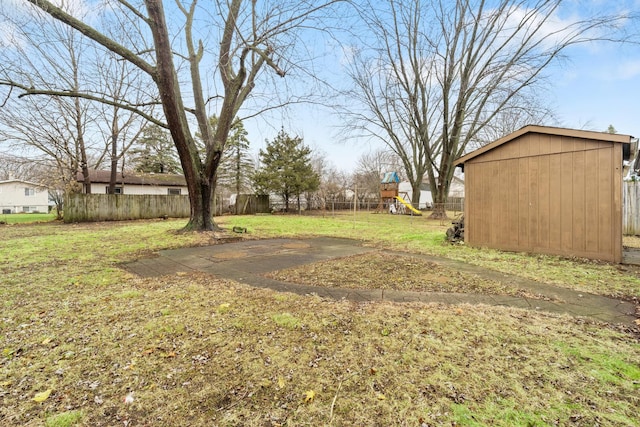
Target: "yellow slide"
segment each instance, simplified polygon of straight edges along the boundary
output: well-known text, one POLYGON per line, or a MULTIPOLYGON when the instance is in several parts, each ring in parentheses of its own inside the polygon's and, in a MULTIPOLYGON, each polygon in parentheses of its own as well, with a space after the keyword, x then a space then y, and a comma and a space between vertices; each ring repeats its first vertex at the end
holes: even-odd
POLYGON ((416 215, 421 215, 422 213, 418 210, 414 208, 411 204, 407 202, 402 198, 398 196, 396 196, 394 197, 398 200, 405 206, 409 209, 416 215))

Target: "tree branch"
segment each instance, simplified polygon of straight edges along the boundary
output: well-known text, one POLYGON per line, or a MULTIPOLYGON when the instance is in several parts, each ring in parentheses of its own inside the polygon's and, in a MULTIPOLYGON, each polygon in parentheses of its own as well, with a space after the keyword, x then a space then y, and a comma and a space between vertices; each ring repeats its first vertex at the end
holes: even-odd
POLYGON ((115 101, 110 100, 97 96, 86 93, 74 91, 63 91, 51 90, 37 89, 29 87, 13 82, 10 83, 0 82, 0 85, 5 85, 24 90, 24 93, 18 95, 18 98, 35 95, 45 95, 61 97, 81 98, 102 103, 107 105, 114 106, 133 112, 153 123, 164 128, 168 128, 167 124, 140 110, 134 106, 115 101))
MULTIPOLYGON (((26 0, 54 18, 75 29, 104 47, 122 57, 135 65, 146 73, 155 78, 155 67, 145 61, 140 57, 128 49, 82 21, 75 18, 63 10, 47 0, 26 0)), ((148 23, 147 19, 144 20, 148 23)))

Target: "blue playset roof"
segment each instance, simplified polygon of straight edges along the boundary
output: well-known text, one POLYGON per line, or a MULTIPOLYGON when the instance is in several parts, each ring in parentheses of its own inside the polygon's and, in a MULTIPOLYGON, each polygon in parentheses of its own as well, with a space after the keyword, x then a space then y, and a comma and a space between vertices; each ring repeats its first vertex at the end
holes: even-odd
POLYGON ((391 183, 399 183, 400 181, 399 177, 397 173, 398 172, 386 172, 381 182, 382 184, 391 183))

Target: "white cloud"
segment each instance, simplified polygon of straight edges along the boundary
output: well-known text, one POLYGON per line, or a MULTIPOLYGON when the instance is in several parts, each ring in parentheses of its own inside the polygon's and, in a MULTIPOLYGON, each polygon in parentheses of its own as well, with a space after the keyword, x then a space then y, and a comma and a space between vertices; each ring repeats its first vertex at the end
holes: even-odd
POLYGON ((16 27, 10 22, 8 22, 0 19, 0 48, 10 48, 17 45, 22 45, 22 42, 19 36, 16 32, 16 27))
POLYGON ((629 80, 640 77, 640 59, 633 60, 624 61, 618 64, 615 71, 613 75, 609 75, 609 79, 620 80, 629 80))

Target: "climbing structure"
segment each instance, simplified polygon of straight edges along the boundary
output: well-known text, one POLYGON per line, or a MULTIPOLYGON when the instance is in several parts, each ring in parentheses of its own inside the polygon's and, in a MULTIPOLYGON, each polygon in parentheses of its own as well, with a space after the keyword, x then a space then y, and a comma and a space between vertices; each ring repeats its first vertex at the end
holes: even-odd
POLYGON ((400 179, 397 172, 387 172, 381 180, 380 189, 380 202, 375 212, 388 212, 402 214, 421 215, 420 211, 414 208, 411 204, 409 195, 405 192, 399 193, 399 187, 400 179))
POLYGON ((381 180, 380 189, 380 201, 378 207, 376 208, 376 212, 383 212, 387 210, 390 204, 394 202, 394 198, 398 196, 398 187, 400 180, 397 172, 386 172, 381 180))

